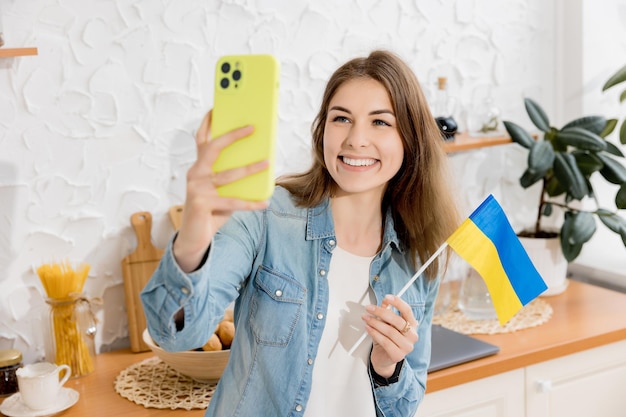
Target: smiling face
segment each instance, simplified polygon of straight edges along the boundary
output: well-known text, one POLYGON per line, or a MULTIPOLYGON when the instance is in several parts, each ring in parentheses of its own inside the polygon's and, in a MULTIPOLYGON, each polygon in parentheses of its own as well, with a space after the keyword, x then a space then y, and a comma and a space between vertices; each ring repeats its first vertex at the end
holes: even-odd
POLYGON ((337 185, 336 196, 359 193, 373 193, 382 199, 388 181, 395 176, 402 164, 404 156, 403 144, 398 130, 392 104, 387 91, 381 83, 370 78, 358 78, 346 82, 339 87, 329 103, 323 138, 324 160, 329 173, 337 185))

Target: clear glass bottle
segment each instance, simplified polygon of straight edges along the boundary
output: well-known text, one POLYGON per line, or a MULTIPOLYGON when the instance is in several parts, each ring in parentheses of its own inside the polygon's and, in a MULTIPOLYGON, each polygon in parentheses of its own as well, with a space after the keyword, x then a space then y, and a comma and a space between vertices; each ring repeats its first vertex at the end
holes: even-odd
POLYGON ((434 99, 433 112, 435 117, 452 117, 454 111, 455 105, 455 101, 449 94, 447 81, 447 77, 437 77, 437 87, 434 99))
POLYGON ((72 378, 86 375, 94 371, 96 322, 89 302, 86 298, 78 296, 72 296, 67 298, 47 298, 46 302, 49 306, 50 335, 49 342, 51 346, 48 352, 47 360, 58 365, 65 364, 71 366, 72 378))
POLYGON ((22 354, 19 350, 13 349, 8 349, 4 350, 0 350, 0 398, 16 393, 18 390, 16 370, 22 366, 22 354))
POLYGON ((439 126, 444 139, 449 140, 453 139, 458 129, 458 125, 453 115, 456 105, 455 99, 448 94, 447 79, 446 77, 438 77, 437 82, 437 89, 435 93, 434 101, 432 109, 433 115, 439 126))

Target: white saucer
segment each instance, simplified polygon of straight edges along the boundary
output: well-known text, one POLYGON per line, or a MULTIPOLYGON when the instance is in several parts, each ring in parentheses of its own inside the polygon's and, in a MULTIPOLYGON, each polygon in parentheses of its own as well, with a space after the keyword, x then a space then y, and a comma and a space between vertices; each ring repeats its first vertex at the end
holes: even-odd
POLYGON ((57 402, 55 405, 49 408, 41 410, 34 410, 26 406, 22 400, 19 392, 12 395, 4 400, 0 406, 0 412, 9 417, 46 417, 54 415, 71 407, 78 401, 79 393, 73 389, 69 388, 61 388, 57 402))

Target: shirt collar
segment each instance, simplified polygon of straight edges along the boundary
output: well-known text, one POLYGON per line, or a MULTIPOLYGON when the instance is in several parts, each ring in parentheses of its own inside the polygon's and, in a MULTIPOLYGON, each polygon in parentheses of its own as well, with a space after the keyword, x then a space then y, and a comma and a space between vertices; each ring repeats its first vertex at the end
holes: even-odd
MULTIPOLYGON (((321 239, 331 237, 335 237, 334 224, 332 216, 332 211, 330 205, 330 199, 326 198, 320 205, 307 209, 307 224, 306 239, 309 240, 321 239)), ((397 234, 394 225, 393 218, 390 207, 388 208, 385 215, 385 222, 383 240, 383 250, 392 244, 402 253, 403 251, 397 234)))

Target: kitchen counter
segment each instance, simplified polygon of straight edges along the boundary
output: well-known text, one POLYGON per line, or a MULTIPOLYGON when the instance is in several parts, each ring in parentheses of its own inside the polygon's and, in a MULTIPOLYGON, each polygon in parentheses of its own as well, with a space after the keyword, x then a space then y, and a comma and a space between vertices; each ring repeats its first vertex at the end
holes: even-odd
POLYGON ((430 374, 427 383, 427 392, 433 392, 450 387, 574 353, 626 339, 626 294, 575 281, 569 280, 569 287, 561 294, 543 298, 553 309, 553 314, 549 321, 541 325, 511 333, 491 335, 471 335, 476 338, 499 346, 501 350, 498 354, 439 371, 430 374))
MULTIPOLYGON (((502 350, 496 355, 435 372, 429 375, 427 392, 432 392, 563 356, 626 339, 626 294, 571 280, 569 286, 561 295, 543 298, 553 307, 553 315, 548 322, 536 327, 512 333, 493 335, 473 335, 477 338, 499 346, 502 350)), ((90 375, 68 381, 65 386, 76 390, 81 394, 78 403, 63 413, 62 417, 105 416, 130 417, 203 416, 206 410, 173 410, 147 409, 122 397, 115 392, 113 385, 115 377, 128 366, 152 356, 151 352, 136 354, 127 349, 101 354, 96 357, 96 371, 90 375)))
MULTIPOLYGON (((200 409, 188 411, 183 409, 178 410, 147 408, 136 404, 120 396, 114 389, 114 380, 118 374, 132 364, 154 356, 153 352, 134 353, 127 349, 97 355, 95 359, 95 371, 88 375, 70 380, 63 386, 77 390, 80 396, 78 401, 74 406, 59 414, 59 417, 103 417, 107 416, 124 417, 179 417, 183 416, 192 417, 203 417, 206 411, 200 409)), ((1 412, 0 416, 5 416, 1 412)))

